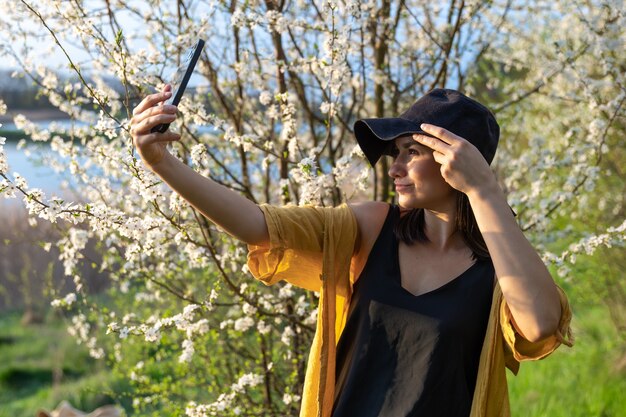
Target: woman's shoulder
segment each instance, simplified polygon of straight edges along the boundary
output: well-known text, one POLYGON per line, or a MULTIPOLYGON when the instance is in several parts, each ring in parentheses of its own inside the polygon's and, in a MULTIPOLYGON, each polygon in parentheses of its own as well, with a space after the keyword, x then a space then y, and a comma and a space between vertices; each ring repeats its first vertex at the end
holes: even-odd
POLYGON ((358 257, 362 257, 367 258, 383 226, 386 217, 391 207, 388 203, 373 201, 363 201, 365 202, 352 203, 348 204, 350 208, 353 212, 357 222, 358 232, 354 255, 358 257))
POLYGON ((384 220, 391 206, 388 203, 376 201, 362 201, 364 202, 349 203, 348 205, 352 210, 359 223, 363 220, 365 224, 369 223, 378 219, 384 220))

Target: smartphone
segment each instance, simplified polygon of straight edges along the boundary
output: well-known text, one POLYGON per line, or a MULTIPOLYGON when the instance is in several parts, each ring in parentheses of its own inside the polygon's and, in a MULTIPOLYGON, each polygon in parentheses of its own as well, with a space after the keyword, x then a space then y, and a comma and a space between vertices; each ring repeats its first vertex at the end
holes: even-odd
MULTIPOLYGON (((175 73, 170 83, 172 87, 173 95, 164 103, 167 104, 178 105, 180 101, 195 67, 205 43, 205 40, 199 39, 195 45, 190 48, 185 58, 175 73)), ((152 128, 150 132, 157 132, 164 133, 169 127, 169 123, 165 124, 160 124, 152 128)))

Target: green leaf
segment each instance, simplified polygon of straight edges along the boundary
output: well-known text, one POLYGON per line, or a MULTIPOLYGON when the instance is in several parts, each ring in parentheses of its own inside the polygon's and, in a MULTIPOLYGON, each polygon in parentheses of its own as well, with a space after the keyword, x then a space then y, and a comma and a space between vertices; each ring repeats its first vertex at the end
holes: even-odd
POLYGON ((121 43, 123 39, 123 33, 121 28, 116 34, 115 41, 116 45, 121 47, 121 43))

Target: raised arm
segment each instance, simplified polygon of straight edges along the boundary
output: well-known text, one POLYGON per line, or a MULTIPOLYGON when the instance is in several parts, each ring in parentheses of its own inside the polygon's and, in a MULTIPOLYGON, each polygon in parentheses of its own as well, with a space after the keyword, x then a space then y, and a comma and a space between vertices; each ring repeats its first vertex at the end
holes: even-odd
POLYGON ((500 188, 486 161, 475 147, 464 139, 440 127, 424 124, 421 129, 439 139, 418 135, 413 137, 420 143, 433 149, 435 160, 441 164, 442 176, 451 186, 467 195, 478 225, 490 253, 502 292, 514 319, 514 325, 527 340, 538 341, 554 334, 558 327, 561 314, 561 305, 557 288, 548 270, 535 250, 519 228, 500 188))
POLYGON ((167 149, 167 143, 180 140, 180 134, 168 130, 164 133, 152 133, 151 128, 162 123, 172 123, 176 118, 176 106, 161 104, 171 96, 171 88, 168 84, 161 93, 149 95, 134 109, 131 124, 131 132, 134 144, 145 165, 154 172, 175 191, 210 220, 232 236, 246 243, 261 246, 267 244, 269 237, 264 215, 258 206, 246 198, 214 181, 201 175, 170 154, 167 149))

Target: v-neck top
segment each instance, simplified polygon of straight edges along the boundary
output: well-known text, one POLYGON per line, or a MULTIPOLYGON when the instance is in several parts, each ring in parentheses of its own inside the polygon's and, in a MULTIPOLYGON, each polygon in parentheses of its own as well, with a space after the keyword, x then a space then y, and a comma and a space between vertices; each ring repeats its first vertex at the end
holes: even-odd
POLYGON ((335 394, 332 417, 422 417, 468 417, 470 413, 482 345, 489 317, 494 285, 494 269, 491 261, 478 261, 454 279, 431 291, 416 296, 402 287, 398 255, 398 241, 393 230, 399 218, 399 206, 391 206, 381 230, 352 294, 346 325, 338 341, 335 394))

